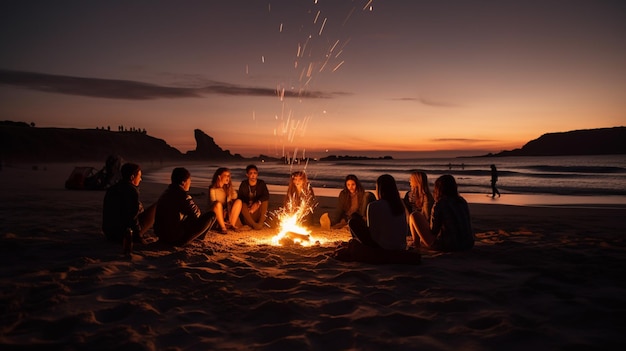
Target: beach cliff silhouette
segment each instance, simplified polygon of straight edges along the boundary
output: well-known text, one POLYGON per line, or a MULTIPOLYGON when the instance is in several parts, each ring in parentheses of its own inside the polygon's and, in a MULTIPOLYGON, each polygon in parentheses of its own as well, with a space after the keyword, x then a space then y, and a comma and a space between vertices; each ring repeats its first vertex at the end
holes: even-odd
MULTIPOLYGON (((141 161, 161 162, 166 161, 239 160, 246 159, 239 154, 232 154, 230 150, 225 150, 215 143, 214 139, 199 129, 193 130, 197 149, 183 153, 171 146, 164 140, 150 136, 144 131, 110 130, 110 128, 82 129, 70 128, 42 128, 22 122, 2 121, 0 125, 0 157, 3 162, 46 162, 101 161, 113 154, 120 155, 126 159, 141 161)), ((555 133, 549 133, 529 142, 521 148, 484 156, 536 156, 626 154, 626 127, 615 127, 555 133)), ((347 156, 334 157, 338 160, 351 158, 347 156)), ((253 159, 270 159, 262 155, 253 159)))
POLYGON ((538 138, 528 142, 521 148, 508 151, 504 151, 494 154, 491 153, 483 156, 553 156, 588 155, 615 155, 626 154, 626 127, 620 127, 578 130, 555 133, 547 133, 538 138))

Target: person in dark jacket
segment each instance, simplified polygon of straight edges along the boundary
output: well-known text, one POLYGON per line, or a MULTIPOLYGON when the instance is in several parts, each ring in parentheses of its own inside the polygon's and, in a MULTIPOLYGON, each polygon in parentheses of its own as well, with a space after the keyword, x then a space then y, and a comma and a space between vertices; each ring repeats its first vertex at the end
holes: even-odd
POLYGON ((372 192, 366 191, 359 180, 356 175, 350 174, 345 177, 344 187, 339 194, 338 199, 337 206, 334 212, 330 213, 324 213, 320 218, 320 223, 323 229, 327 230, 331 229, 341 229, 347 225, 353 213, 358 213, 361 217, 365 218, 368 204, 376 200, 375 196, 372 192))
POLYGON ((421 244, 425 247, 434 250, 447 252, 452 251, 460 251, 467 250, 473 247, 475 239, 472 228, 469 207, 465 199, 459 195, 457 183, 452 175, 447 174, 441 176, 435 181, 434 192, 435 203, 433 207, 430 220, 430 224, 424 215, 420 212, 416 211, 412 213, 409 219, 411 232, 413 237, 415 246, 421 244))
POLYGON ((154 229, 155 235, 159 238, 159 242, 175 246, 182 246, 207 233, 216 220, 215 212, 210 211, 203 214, 199 208, 188 193, 191 183, 191 177, 189 171, 184 168, 181 167, 173 169, 171 177, 171 183, 161 196, 157 202, 154 229))
POLYGON ((246 167, 246 175, 247 179, 242 181, 240 184, 238 192, 238 198, 241 199, 242 203, 241 217, 243 217, 243 222, 256 230, 262 229, 267 216, 270 195, 266 184, 262 179, 258 179, 258 168, 252 164, 246 167))
POLYGON ((107 189, 103 203, 102 230, 108 240, 117 243, 122 243, 124 236, 129 230, 132 231, 133 242, 142 242, 142 238, 146 231, 150 229, 154 223, 155 209, 155 204, 145 209, 139 199, 139 185, 142 179, 142 172, 139 165, 132 163, 126 163, 121 168, 121 179, 116 183, 107 189))

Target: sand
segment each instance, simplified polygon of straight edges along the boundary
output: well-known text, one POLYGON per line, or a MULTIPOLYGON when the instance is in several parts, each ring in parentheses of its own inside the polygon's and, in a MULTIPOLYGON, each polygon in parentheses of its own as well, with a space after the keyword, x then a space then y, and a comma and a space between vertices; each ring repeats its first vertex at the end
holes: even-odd
MULTIPOLYGON (((623 349, 626 345, 626 284, 623 278, 626 265, 626 244, 624 237, 626 207, 543 207, 470 204, 478 244, 470 252, 446 254, 423 251, 421 265, 386 264, 382 265, 338 261, 331 256, 338 243, 349 239, 348 230, 323 231, 318 225, 311 234, 321 241, 320 245, 277 247, 266 244, 277 230, 247 231, 226 235, 214 234, 183 248, 167 248, 154 243, 136 247, 131 258, 123 257, 119 246, 105 242, 100 231, 103 191, 67 191, 62 186, 73 165, 57 164, 37 167, 4 167, 0 172, 0 282, 1 290, 0 349, 110 350, 115 349, 152 350, 557 350, 623 349)), ((150 205, 166 186, 143 182, 140 187, 143 202, 150 205)), ((322 196, 315 215, 333 208, 335 199, 322 196)), ((192 188, 191 193, 204 210, 206 202, 206 189, 192 188)), ((271 201, 277 205, 281 196, 274 194, 271 201)))

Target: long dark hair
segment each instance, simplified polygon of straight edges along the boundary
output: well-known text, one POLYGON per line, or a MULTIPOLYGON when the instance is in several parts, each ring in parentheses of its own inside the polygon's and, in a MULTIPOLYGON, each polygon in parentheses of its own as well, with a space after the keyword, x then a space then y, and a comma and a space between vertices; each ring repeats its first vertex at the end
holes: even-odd
POLYGON ((356 186, 356 193, 360 195, 364 193, 365 192, 364 188, 359 180, 356 175, 352 174, 348 174, 345 178, 344 182, 344 186, 343 190, 347 192, 349 192, 349 191, 346 184, 348 180, 351 180, 355 182, 356 186))
MULTIPOLYGON (((345 178, 344 182, 344 186, 342 191, 349 200, 350 192, 347 186, 347 181, 351 180, 355 182, 356 194, 359 208, 362 205, 365 193, 365 189, 364 188, 359 180, 356 175, 352 174, 348 174, 345 178)), ((343 210, 347 212, 350 210, 351 205, 350 201, 346 201, 343 205, 343 210)))
POLYGON ((458 187, 454 177, 449 174, 444 174, 438 178, 435 182, 434 189, 434 197, 436 202, 445 197, 458 197, 459 195, 458 191, 458 187))
POLYGON ((387 201, 391 208, 392 214, 397 215, 403 214, 405 212, 405 208, 403 202, 400 197, 399 192, 395 180, 390 174, 384 174, 379 176, 377 180, 377 187, 378 199, 387 201))

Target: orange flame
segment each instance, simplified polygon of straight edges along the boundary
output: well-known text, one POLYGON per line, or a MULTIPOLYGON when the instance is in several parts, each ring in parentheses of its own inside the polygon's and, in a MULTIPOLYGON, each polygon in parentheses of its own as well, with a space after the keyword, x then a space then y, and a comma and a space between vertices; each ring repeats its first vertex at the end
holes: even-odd
POLYGON ((295 200, 291 199, 287 204, 286 208, 282 208, 276 211, 275 215, 278 219, 280 224, 280 232, 271 239, 271 244, 276 246, 293 245, 308 246, 319 245, 320 241, 313 238, 310 230, 302 225, 303 220, 306 215, 313 212, 313 206, 308 204, 308 199, 302 199, 298 206, 295 205, 295 200))

